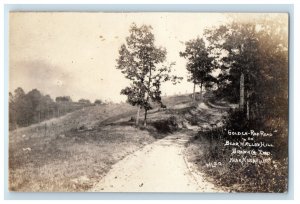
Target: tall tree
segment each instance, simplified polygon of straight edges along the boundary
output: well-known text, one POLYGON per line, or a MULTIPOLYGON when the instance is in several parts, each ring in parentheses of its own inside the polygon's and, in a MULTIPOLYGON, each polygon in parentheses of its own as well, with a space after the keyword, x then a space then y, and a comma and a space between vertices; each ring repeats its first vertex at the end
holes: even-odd
POLYGON ((99 105, 103 104, 103 101, 100 99, 96 99, 94 102, 95 105, 99 105))
POLYGON ((249 120, 250 114, 251 100, 256 109, 265 109, 270 106, 270 102, 275 100, 278 102, 277 98, 283 90, 287 91, 287 35, 282 33, 282 29, 287 29, 287 22, 281 22, 280 19, 272 19, 266 18, 262 20, 253 22, 241 22, 237 19, 233 22, 226 25, 222 25, 215 29, 207 30, 205 34, 211 46, 211 50, 218 56, 217 58, 221 72, 218 78, 220 91, 230 97, 239 102, 240 110, 244 110, 249 120), (272 91, 275 87, 279 87, 276 91, 272 91))
POLYGON ((132 24, 129 30, 130 35, 126 39, 126 44, 122 44, 119 53, 119 57, 117 60, 117 64, 116 68, 121 70, 125 77, 131 81, 131 84, 123 89, 120 93, 127 96, 127 101, 132 105, 138 107, 136 119, 136 126, 139 122, 140 109, 144 109, 144 125, 147 125, 147 112, 152 109, 151 101, 163 105, 161 99, 161 83, 172 80, 175 84, 178 81, 179 77, 171 76, 172 67, 174 63, 167 65, 162 64, 165 62, 167 53, 165 48, 160 47, 156 47, 154 43, 155 41, 151 26, 143 25, 139 27, 135 24, 132 24))
POLYGON ((67 103, 72 102, 72 100, 70 96, 59 96, 55 98, 55 101, 58 103, 62 102, 63 104, 64 102, 67 103))
POLYGON ((25 95, 25 94, 24 90, 20 87, 19 87, 15 89, 14 92, 14 99, 17 100, 18 100, 24 97, 25 95))
POLYGON ((278 16, 272 19, 267 17, 263 19, 259 22, 259 26, 257 30, 258 42, 258 55, 262 56, 259 61, 260 71, 260 76, 255 84, 255 90, 262 94, 257 94, 254 96, 257 109, 260 114, 267 114, 273 118, 283 118, 284 121, 288 121, 288 47, 288 18, 286 14, 286 17, 278 16))
POLYGON ((18 87, 14 92, 15 93, 14 98, 15 115, 16 123, 21 126, 26 126, 32 123, 34 114, 32 101, 27 96, 22 88, 18 87))
POLYGON ((213 68, 212 64, 213 58, 209 56, 209 53, 202 38, 196 38, 185 43, 186 47, 184 52, 180 52, 180 56, 183 57, 188 60, 188 61, 186 66, 189 73, 189 76, 188 81, 189 81, 193 82, 194 86, 193 91, 193 100, 195 100, 195 89, 196 85, 200 85, 200 95, 202 96, 203 85, 205 85, 209 86, 210 82, 214 81, 214 77, 210 74, 213 68))
POLYGON ((35 117, 33 118, 32 119, 38 122, 40 122, 42 117, 43 109, 45 109, 46 108, 41 105, 43 105, 42 100, 43 97, 39 90, 35 89, 32 90, 26 94, 26 96, 31 102, 32 106, 32 110, 31 110, 34 114, 35 117))
POLYGON ((209 37, 210 42, 219 48, 222 48, 220 53, 222 56, 222 64, 221 68, 224 70, 228 70, 227 74, 231 75, 231 77, 225 78, 231 80, 230 83, 235 83, 235 80, 239 82, 239 94, 235 94, 240 96, 239 101, 240 109, 243 110, 245 105, 245 97, 249 97, 248 96, 251 90, 250 83, 245 83, 245 81, 250 82, 248 81, 254 80, 257 75, 258 69, 258 60, 259 58, 257 48, 258 41, 255 31, 255 24, 251 23, 233 23, 226 26, 221 26, 217 29, 213 31, 209 37), (234 77, 238 76, 239 80, 234 77), (247 87, 245 92, 246 85, 247 87))
POLYGON ((16 118, 15 100, 13 95, 10 91, 9 94, 9 128, 11 129, 15 129, 17 127, 16 118))

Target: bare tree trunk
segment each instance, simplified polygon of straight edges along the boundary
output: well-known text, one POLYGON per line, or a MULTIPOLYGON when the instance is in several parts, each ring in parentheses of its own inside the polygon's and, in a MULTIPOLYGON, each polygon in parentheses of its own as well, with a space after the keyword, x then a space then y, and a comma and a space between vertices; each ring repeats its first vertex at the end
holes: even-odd
POLYGON ((251 119, 250 118, 250 110, 249 103, 248 99, 246 103, 247 109, 247 120, 251 119))
POLYGON ((139 124, 139 119, 140 109, 140 105, 138 105, 138 108, 136 118, 136 123, 135 123, 137 127, 139 124))
MULTIPOLYGON (((146 101, 148 104, 150 97, 150 92, 151 80, 152 82, 151 78, 152 76, 152 72, 151 65, 149 71, 149 76, 148 87, 147 87, 148 89, 146 93, 147 93, 146 101)), ((144 121, 144 125, 146 128, 147 124, 147 111, 145 107, 144 121)))
POLYGON ((202 100, 202 93, 203 83, 201 81, 200 86, 200 97, 202 100))
MULTIPOLYGON (((255 107, 253 113, 253 114, 252 118, 256 118, 259 114, 259 111, 258 104, 256 101, 254 105, 255 107)), ((253 109, 252 108, 252 110, 253 110, 253 109)))
POLYGON ((196 83, 194 81, 193 94, 193 101, 195 101, 195 93, 196 83))
POLYGON ((250 110, 249 97, 249 93, 250 92, 246 91, 247 95, 246 93, 247 97, 246 106, 246 110, 247 120, 251 119, 250 118, 250 110))
POLYGON ((44 135, 46 138, 47 132, 47 124, 45 122, 45 130, 44 135))
POLYGON ((145 108, 144 121, 144 125, 146 128, 147 124, 147 112, 148 112, 145 108))
POLYGON ((242 111, 244 108, 245 101, 244 98, 244 75, 245 74, 241 73, 240 80, 240 102, 239 107, 242 111))

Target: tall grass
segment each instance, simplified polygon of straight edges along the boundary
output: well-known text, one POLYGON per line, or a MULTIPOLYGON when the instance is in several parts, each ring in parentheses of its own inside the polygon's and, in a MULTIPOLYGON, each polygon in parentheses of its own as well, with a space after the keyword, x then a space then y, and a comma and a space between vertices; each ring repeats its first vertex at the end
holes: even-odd
MULTIPOLYGON (((198 133, 189 144, 188 150, 190 154, 190 160, 193 160, 201 171, 205 173, 208 178, 217 185, 224 188, 229 191, 238 192, 286 192, 288 184, 288 153, 286 123, 279 118, 273 120, 272 124, 265 121, 245 121, 241 112, 237 111, 233 111, 228 116, 226 124, 223 128, 218 128, 204 132, 203 131, 198 133), (262 130, 266 131, 276 130, 272 137, 261 137, 255 141, 258 141, 272 143, 274 147, 265 149, 271 152, 270 162, 262 163, 251 163, 229 162, 233 147, 224 145, 226 141, 240 141, 244 136, 234 136, 228 135, 228 130, 243 131, 252 130, 262 130)), ((255 159, 263 159, 267 157, 258 154, 255 159)), ((252 150, 256 148, 247 147, 243 150, 252 150)))

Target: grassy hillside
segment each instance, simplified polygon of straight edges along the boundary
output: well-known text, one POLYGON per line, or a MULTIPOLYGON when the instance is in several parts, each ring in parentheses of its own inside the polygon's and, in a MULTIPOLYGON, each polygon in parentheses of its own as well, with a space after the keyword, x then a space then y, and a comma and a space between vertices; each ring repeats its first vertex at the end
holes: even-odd
POLYGON ((49 120, 32 126, 11 131, 9 137, 9 174, 10 184, 9 189, 12 191, 84 191, 90 188, 102 178, 112 165, 130 153, 152 142, 169 132, 159 132, 158 130, 163 126, 174 125, 169 119, 175 116, 171 110, 189 106, 191 100, 189 96, 183 96, 165 97, 163 100, 169 109, 163 110, 156 108, 149 113, 149 127, 145 128, 136 128, 130 118, 136 115, 136 108, 125 103, 96 106, 90 107, 70 113, 62 117, 49 120))

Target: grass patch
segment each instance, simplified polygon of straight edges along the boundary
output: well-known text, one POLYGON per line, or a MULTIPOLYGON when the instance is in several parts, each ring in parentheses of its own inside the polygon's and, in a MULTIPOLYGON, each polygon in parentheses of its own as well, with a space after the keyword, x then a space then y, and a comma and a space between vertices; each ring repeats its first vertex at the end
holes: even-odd
POLYGON ((112 165, 130 153, 155 140, 147 131, 143 131, 132 127, 108 126, 92 131, 75 132, 74 130, 69 132, 63 137, 52 137, 49 141, 42 137, 29 139, 24 143, 10 146, 10 161, 9 166, 10 184, 9 189, 12 191, 46 192, 47 191, 55 192, 66 191, 70 192, 81 191, 85 191, 92 187, 97 182, 108 172, 112 165), (24 146, 30 146, 31 150, 22 151, 24 146))
MULTIPOLYGON (((287 127, 284 121, 279 118, 271 123, 264 121, 260 123, 257 121, 251 121, 245 122, 239 115, 240 113, 234 112, 229 115, 225 127, 221 128, 215 128, 212 130, 199 132, 189 143, 187 149, 188 160, 195 163, 201 172, 204 172, 208 180, 227 191, 236 192, 272 192, 281 193, 287 191, 288 168, 287 141, 287 131, 284 129, 287 127), (257 131, 262 130, 277 130, 272 137, 264 137, 256 138, 256 142, 272 143, 275 147, 265 148, 263 149, 271 153, 270 162, 264 163, 241 163, 229 162, 232 155, 232 146, 225 146, 226 141, 236 142, 241 141, 244 136, 236 136, 228 135, 228 130, 244 131, 248 131, 252 129, 257 131)), ((256 155, 254 158, 261 160, 267 158, 263 155, 256 155)), ((254 150, 258 151, 257 148, 251 147, 244 147, 243 150, 254 150)))
POLYGON ((108 105, 91 107, 68 114, 60 118, 54 119, 28 127, 15 130, 10 132, 9 139, 9 190, 14 191, 37 192, 66 192, 85 191, 90 188, 101 179, 114 163, 145 145, 156 140, 149 133, 149 132, 137 129, 131 126, 117 125, 101 125, 103 121, 110 117, 114 119, 131 113, 131 111, 135 109, 127 104, 114 104, 108 105))
MULTIPOLYGON (((73 112, 62 117, 49 120, 32 126, 11 131, 9 135, 9 191, 32 192, 81 192, 86 191, 91 188, 108 172, 113 165, 126 156, 142 147, 166 136, 176 129, 176 123, 175 118, 164 110, 155 110, 149 113, 149 122, 147 128, 136 128, 133 121, 129 120, 136 115, 136 108, 125 103, 123 104, 113 104, 89 107, 73 112)), ((189 96, 164 97, 168 107, 189 102, 190 100, 189 96)))

